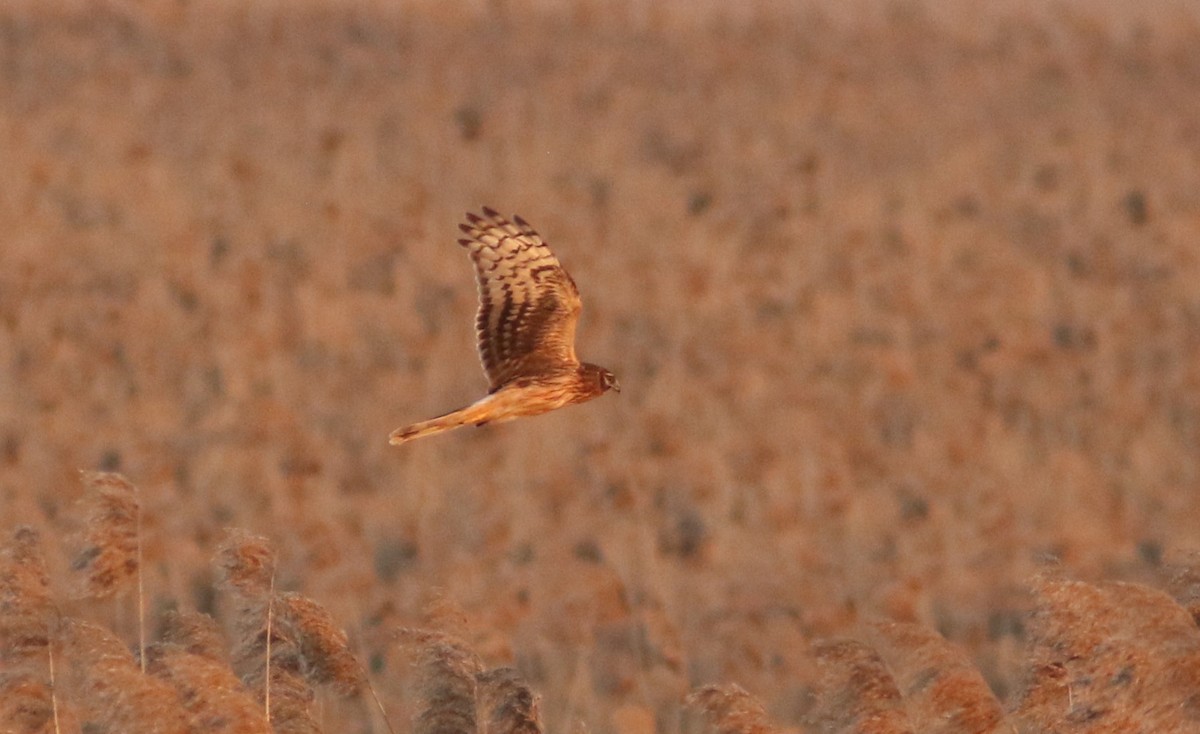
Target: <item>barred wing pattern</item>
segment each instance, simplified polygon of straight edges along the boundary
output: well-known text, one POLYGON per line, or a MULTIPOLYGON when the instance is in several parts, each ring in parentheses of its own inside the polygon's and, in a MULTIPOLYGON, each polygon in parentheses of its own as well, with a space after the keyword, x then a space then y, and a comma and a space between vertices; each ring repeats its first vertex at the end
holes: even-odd
POLYGON ((615 374, 605 368, 577 360, 574 347, 576 326, 582 306, 576 285, 538 234, 519 216, 510 221, 486 206, 483 217, 467 213, 467 222, 459 227, 468 237, 458 241, 468 250, 475 269, 480 304, 476 321, 479 354, 491 386, 488 395, 467 406, 442 415, 398 428, 389 435, 389 444, 398 445, 468 425, 482 426, 537 415, 595 398, 610 390, 620 392, 615 374))
POLYGON ((512 222, 485 206, 484 217, 469 213, 460 228, 468 237, 458 242, 468 248, 475 270, 480 304, 476 319, 478 351, 492 392, 520 377, 537 377, 579 367, 574 347, 575 330, 581 309, 581 301, 575 283, 536 231, 518 215, 512 222))

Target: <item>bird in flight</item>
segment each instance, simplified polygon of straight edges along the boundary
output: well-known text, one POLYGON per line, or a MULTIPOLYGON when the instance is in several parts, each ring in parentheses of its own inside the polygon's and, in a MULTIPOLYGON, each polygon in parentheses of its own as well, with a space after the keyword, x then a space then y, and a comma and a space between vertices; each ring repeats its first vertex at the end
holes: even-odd
POLYGON ((486 206, 482 217, 469 212, 460 228, 467 236, 457 241, 467 249, 475 268, 479 299, 476 326, 478 352, 490 386, 488 395, 469 406, 392 431, 389 441, 393 446, 468 424, 479 426, 535 415, 596 398, 609 390, 621 390, 616 377, 608 369, 578 360, 574 347, 575 330, 582 306, 576 284, 535 230, 518 215, 510 221, 486 206))

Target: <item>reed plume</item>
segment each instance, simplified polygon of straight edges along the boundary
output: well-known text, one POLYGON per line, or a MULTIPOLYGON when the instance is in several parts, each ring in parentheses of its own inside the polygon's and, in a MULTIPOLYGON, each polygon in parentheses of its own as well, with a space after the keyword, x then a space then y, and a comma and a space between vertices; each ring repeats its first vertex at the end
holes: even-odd
POLYGON ((18 526, 0 550, 0 678, 0 722, 12 722, 16 730, 33 732, 58 727, 58 699, 55 692, 54 637, 58 614, 50 589, 49 580, 41 553, 38 532, 27 526, 18 526))
POLYGON ((267 596, 273 591, 276 566, 276 554, 267 539, 240 529, 229 529, 225 539, 219 547, 216 558, 216 564, 221 573, 220 584, 229 591, 241 597, 256 598, 267 596))
POLYGON ((770 720, 761 701, 735 683, 719 685, 708 685, 697 689, 686 698, 686 703, 704 713, 707 720, 720 734, 776 734, 777 730, 770 720))
POLYGON ((85 488, 83 503, 85 508, 84 541, 72 564, 73 569, 83 574, 82 594, 99 599, 111 597, 138 578, 141 556, 139 527, 140 521, 140 507, 135 486, 120 474, 88 471, 81 473, 85 488))
POLYGON ((185 646, 168 641, 152 644, 148 650, 148 673, 171 685, 179 696, 189 730, 197 734, 270 734, 272 730, 259 705, 228 664, 203 654, 192 652, 185 646))
POLYGON ((189 653, 227 664, 229 660, 228 643, 215 619, 208 615, 197 611, 184 611, 172 610, 165 615, 162 642, 177 646, 189 653))
POLYGON ((945 639, 935 631, 915 623, 886 621, 872 624, 874 642, 893 672, 906 704, 908 715, 914 727, 923 732, 950 734, 963 731, 988 732, 997 730, 1004 722, 1004 711, 981 674, 962 650, 945 639))
POLYGON ((417 684, 422 704, 414 722, 414 734, 476 734, 478 729, 476 705, 477 679, 483 668, 481 662, 473 651, 462 642, 447 634, 428 630, 402 629, 399 633, 402 643, 416 651, 417 684))
POLYGON ((822 674, 821 684, 814 711, 807 717, 820 731, 832 734, 836 732, 863 734, 910 734, 914 731, 909 721, 899 689, 885 662, 873 648, 859 641, 835 640, 818 644, 814 649, 822 674))
POLYGON ((69 689, 73 692, 84 731, 111 732, 125 734, 187 734, 189 730, 181 699, 176 689, 164 681, 143 674, 126 646, 108 630, 98 625, 76 619, 66 619, 63 626, 64 647, 71 662, 69 669, 69 689))
POLYGON ((477 697, 483 734, 543 734, 537 698, 518 671, 512 668, 503 667, 489 670, 477 675, 477 697))
POLYGON ((323 607, 307 597, 290 592, 279 595, 276 600, 276 612, 282 638, 295 641, 298 648, 304 676, 310 683, 330 685, 341 695, 354 695, 361 690, 365 682, 365 672, 351 652, 347 635, 336 624, 331 614, 323 607))
MULTIPOLYGON (((136 487, 127 479, 118 473, 83 471, 81 475, 85 488, 83 500, 85 511, 83 543, 72 564, 72 568, 83 575, 81 595, 99 599, 112 597, 135 581, 137 585, 137 614, 139 659, 143 658, 146 644, 145 595, 142 567, 141 510, 136 487)), ((145 663, 143 659, 140 665, 145 672, 145 663)))

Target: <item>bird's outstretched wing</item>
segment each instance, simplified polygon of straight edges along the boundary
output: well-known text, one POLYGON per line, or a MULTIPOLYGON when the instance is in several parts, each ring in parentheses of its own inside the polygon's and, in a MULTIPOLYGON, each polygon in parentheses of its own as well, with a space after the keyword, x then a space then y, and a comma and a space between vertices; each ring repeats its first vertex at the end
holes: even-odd
POLYGON ((492 392, 519 377, 534 377, 577 367, 579 363, 574 350, 575 327, 581 310, 581 301, 574 282, 539 235, 518 215, 511 221, 484 206, 483 217, 470 213, 460 228, 468 237, 458 241, 468 249, 475 268, 480 303, 476 321, 478 351, 492 392))

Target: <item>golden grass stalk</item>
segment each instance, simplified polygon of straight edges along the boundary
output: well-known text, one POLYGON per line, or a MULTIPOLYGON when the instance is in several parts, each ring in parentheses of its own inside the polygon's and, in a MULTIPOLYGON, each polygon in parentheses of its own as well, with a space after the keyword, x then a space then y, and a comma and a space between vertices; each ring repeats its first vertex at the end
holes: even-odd
POLYGON ((809 718, 820 731, 832 734, 839 732, 862 734, 909 734, 913 731, 896 683, 883 660, 873 648, 861 642, 849 640, 836 640, 819 644, 814 649, 822 674, 816 705, 809 718))
POLYGON ((686 699, 686 704, 703 712, 709 723, 721 734, 775 734, 778 730, 770 721, 763 705, 757 698, 735 683, 704 686, 693 691, 686 699))
POLYGON ((872 625, 876 646, 893 671, 913 726, 919 731, 933 734, 969 731, 982 733, 997 730, 1005 719, 1003 709, 978 670, 961 649, 947 641, 934 631, 915 623, 886 621, 872 625))
POLYGON ((477 676, 477 697, 482 726, 483 734, 542 734, 542 727, 537 697, 528 686, 518 671, 507 666, 486 671, 477 676))
POLYGON ((423 704, 414 721, 414 734, 476 734, 478 729, 476 705, 477 679, 483 668, 481 662, 474 652, 458 639, 444 633, 426 630, 402 629, 398 633, 402 643, 416 651, 417 687, 423 704))
POLYGON ((125 477, 116 473, 85 471, 80 473, 85 486, 83 501, 85 506, 84 541, 72 564, 73 569, 83 574, 83 595, 99 599, 111 597, 135 581, 137 585, 137 606, 139 637, 139 658, 146 645, 145 601, 142 567, 141 510, 136 487, 125 477))
POLYGON ((175 688, 163 681, 143 674, 125 645, 104 627, 75 619, 66 619, 63 628, 64 645, 70 661, 70 690, 74 692, 73 700, 79 707, 79 716, 84 731, 119 732, 126 734, 185 734, 189 731, 186 717, 180 697, 175 688))

